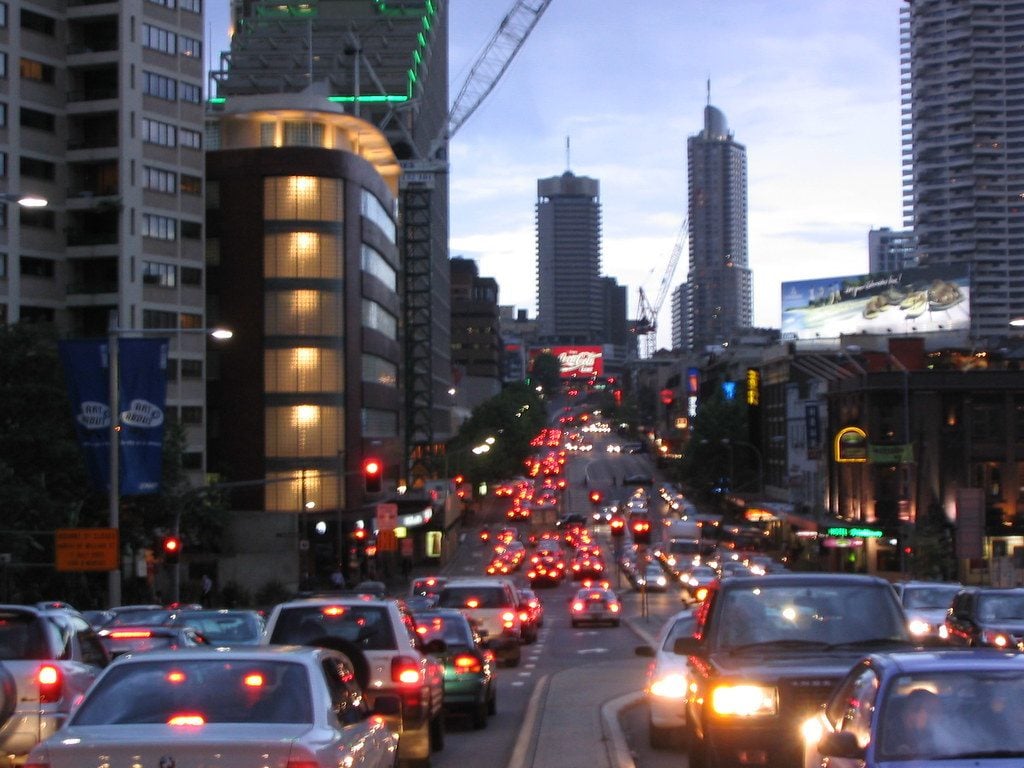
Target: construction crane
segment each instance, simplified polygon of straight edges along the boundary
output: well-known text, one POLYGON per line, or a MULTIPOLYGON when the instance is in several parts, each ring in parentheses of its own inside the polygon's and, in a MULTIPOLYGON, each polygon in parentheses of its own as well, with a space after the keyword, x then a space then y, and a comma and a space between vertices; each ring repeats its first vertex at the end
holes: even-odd
POLYGON ((656 339, 658 316, 669 292, 680 257, 688 242, 689 224, 687 215, 683 221, 679 229, 674 247, 671 253, 654 302, 649 302, 642 286, 639 290, 638 317, 631 330, 638 336, 638 344, 641 358, 648 359, 653 356, 656 346, 656 339))

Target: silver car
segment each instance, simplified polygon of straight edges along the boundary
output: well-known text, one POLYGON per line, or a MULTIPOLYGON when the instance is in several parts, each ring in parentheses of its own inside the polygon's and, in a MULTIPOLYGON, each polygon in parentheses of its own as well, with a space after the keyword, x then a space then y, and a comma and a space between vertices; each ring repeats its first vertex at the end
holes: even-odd
POLYGON ((642 645, 635 648, 636 655, 652 659, 647 669, 644 691, 649 713, 649 741, 653 748, 666 748, 684 742, 686 718, 687 675, 686 671, 687 657, 675 653, 674 646, 678 638, 691 636, 696 626, 694 610, 687 609, 669 617, 658 633, 653 645, 642 645))

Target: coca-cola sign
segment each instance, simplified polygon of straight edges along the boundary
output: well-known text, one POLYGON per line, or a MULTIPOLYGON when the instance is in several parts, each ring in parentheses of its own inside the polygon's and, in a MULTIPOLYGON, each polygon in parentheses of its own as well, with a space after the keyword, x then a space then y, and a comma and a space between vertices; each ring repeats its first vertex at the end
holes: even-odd
POLYGON ((531 361, 537 354, 548 353, 557 357, 560 363, 561 378, 603 376, 603 348, 599 346, 563 346, 531 350, 531 361))

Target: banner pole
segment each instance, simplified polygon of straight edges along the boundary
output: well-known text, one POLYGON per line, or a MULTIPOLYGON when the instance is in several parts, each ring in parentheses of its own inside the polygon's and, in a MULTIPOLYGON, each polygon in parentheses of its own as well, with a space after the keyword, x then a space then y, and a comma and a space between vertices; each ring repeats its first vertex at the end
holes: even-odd
MULTIPOLYGON (((120 417, 119 394, 119 360, 117 314, 112 312, 108 337, 109 404, 110 408, 110 445, 109 512, 109 527, 119 534, 119 504, 120 500, 119 471, 119 437, 120 417)), ((108 607, 121 605, 121 554, 118 534, 117 539, 117 556, 115 569, 108 572, 108 607)))

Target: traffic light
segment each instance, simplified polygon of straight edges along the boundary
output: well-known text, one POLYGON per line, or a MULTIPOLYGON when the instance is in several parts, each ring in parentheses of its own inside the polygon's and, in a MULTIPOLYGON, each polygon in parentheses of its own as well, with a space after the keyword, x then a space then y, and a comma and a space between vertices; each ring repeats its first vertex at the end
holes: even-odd
POLYGON ((616 537, 622 537, 625 532, 625 521, 623 517, 616 515, 609 520, 609 528, 611 536, 616 537))
POLYGON ((597 506, 602 502, 603 496, 601 492, 597 490, 592 490, 589 494, 589 500, 593 506, 597 506))
POLYGON ((365 492, 369 494, 381 493, 382 488, 382 474, 383 466, 381 460, 374 458, 368 458, 363 461, 363 472, 365 488, 365 492))
POLYGON ((649 520, 642 518, 638 518, 632 521, 630 527, 634 543, 647 545, 650 544, 651 536, 651 524, 649 520))
POLYGON ((164 538, 162 544, 162 549, 164 557, 165 564, 176 564, 179 560, 181 549, 181 541, 179 537, 171 535, 164 538))

